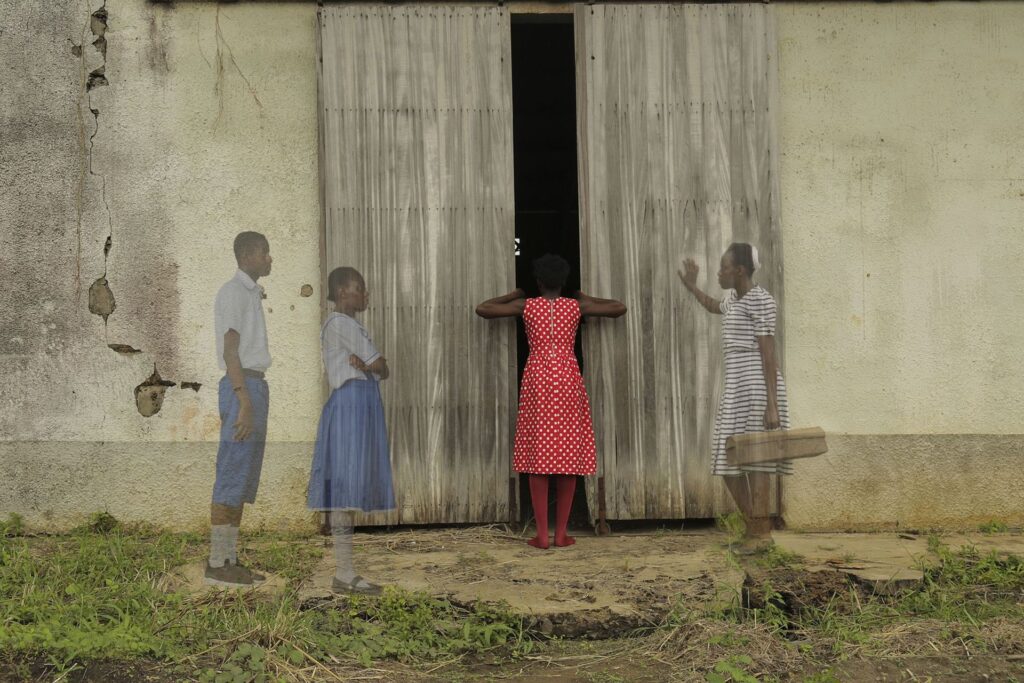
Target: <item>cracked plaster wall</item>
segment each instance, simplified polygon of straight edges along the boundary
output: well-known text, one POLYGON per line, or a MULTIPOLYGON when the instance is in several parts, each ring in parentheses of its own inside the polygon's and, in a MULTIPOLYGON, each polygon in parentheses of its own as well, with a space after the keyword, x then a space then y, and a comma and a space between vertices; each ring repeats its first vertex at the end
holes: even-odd
POLYGON ((231 241, 237 232, 253 228, 268 235, 275 260, 274 273, 263 282, 274 365, 268 376, 273 397, 267 458, 260 502, 247 522, 285 526, 307 523, 302 497, 320 401, 319 298, 299 296, 303 284, 319 285, 314 3, 158 4, 135 0, 58 3, 4 0, 0 45, 0 60, 7 65, 0 95, 3 134, 0 138, 0 266, 5 284, 0 299, 0 511, 19 511, 33 527, 65 528, 103 508, 123 519, 144 519, 177 526, 201 525, 207 514, 219 426, 212 304, 217 288, 234 274, 231 241), (145 419, 135 408, 134 388, 152 375, 155 366, 164 379, 174 381, 158 414, 145 419), (88 311, 90 285, 105 274, 117 305, 107 320, 88 311), (94 13, 104 8, 108 17, 98 46, 94 13), (117 352, 108 345, 131 347, 142 353, 117 352))
MULTIPOLYGON (((216 289, 233 273, 230 239, 243 228, 264 231, 271 241, 275 272, 265 281, 272 353, 270 441, 259 501, 245 523, 291 526, 309 523, 302 501, 321 390, 318 348, 319 288, 314 45, 315 3, 156 3, 134 0, 58 3, 3 0, 0 58, 8 67, 0 91, 0 273, 0 511, 20 511, 32 527, 67 528, 95 510, 176 526, 198 526, 205 522, 218 428, 211 306, 216 289), (171 386, 160 413, 145 419, 134 408, 133 390, 155 367, 171 386), (88 311, 88 288, 105 273, 117 305, 107 322, 88 311), (106 55, 94 43, 92 13, 107 11, 106 55), (106 84, 87 89, 90 74, 101 68, 106 84), (110 343, 142 351, 117 353, 110 343)), ((1024 101, 1018 78, 1024 68, 1024 6, 1003 4, 833 4, 777 3, 780 49, 780 132, 785 258, 786 370, 795 423, 827 428, 833 453, 798 467, 785 489, 785 518, 800 529, 972 524, 989 516, 1022 523, 1019 396, 1024 390, 1024 299, 1011 296, 1024 251, 1024 152, 1019 120, 1024 101)))

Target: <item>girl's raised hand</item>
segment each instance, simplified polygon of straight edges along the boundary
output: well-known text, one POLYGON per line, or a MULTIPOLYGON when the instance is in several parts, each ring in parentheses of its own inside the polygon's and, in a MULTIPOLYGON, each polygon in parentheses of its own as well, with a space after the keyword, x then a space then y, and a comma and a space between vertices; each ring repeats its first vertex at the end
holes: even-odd
POLYGON ((697 278, 699 271, 699 267, 695 261, 691 258, 686 258, 683 263, 683 269, 678 271, 680 277, 684 284, 691 287, 695 287, 697 282, 697 278))

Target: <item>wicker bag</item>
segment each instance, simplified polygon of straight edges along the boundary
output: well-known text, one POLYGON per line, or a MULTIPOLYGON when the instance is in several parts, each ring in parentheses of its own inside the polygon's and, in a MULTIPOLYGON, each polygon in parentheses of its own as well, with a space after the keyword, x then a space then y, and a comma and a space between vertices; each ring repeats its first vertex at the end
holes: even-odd
POLYGON ((726 439, 726 460, 728 465, 735 467, 759 464, 768 464, 780 461, 812 457, 828 452, 824 431, 817 427, 790 430, 780 430, 733 435, 726 439))

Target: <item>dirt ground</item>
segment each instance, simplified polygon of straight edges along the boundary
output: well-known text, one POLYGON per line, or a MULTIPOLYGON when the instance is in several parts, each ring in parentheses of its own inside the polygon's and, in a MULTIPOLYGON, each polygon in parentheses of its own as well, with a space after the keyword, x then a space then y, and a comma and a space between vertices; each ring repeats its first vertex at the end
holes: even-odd
MULTIPOLYGON (((733 600, 742 590, 746 572, 729 553, 726 536, 712 529, 689 531, 656 529, 617 533, 606 538, 578 532, 575 546, 540 551, 525 544, 526 537, 507 531, 503 526, 355 533, 355 562, 357 571, 372 581, 445 597, 459 604, 505 602, 516 612, 534 616, 548 633, 572 637, 607 638, 633 628, 653 625, 680 600, 695 606, 733 600)), ((903 533, 802 533, 775 531, 772 537, 779 548, 802 557, 802 569, 811 572, 841 572, 849 575, 875 593, 896 590, 921 580, 920 562, 928 556, 927 536, 903 533)), ((941 538, 952 549, 971 544, 983 552, 992 550, 1024 556, 1024 534, 948 534, 941 538)), ((308 542, 323 549, 323 561, 299 592, 302 600, 328 597, 334 562, 328 537, 308 542)), ((195 593, 209 590, 202 582, 202 564, 184 567, 175 584, 195 593)), ((260 590, 283 590, 286 582, 271 574, 260 590)))
MULTIPOLYGON (((623 635, 638 628, 656 626, 679 599, 700 606, 734 599, 742 589, 745 574, 735 562, 730 562, 723 536, 717 533, 654 531, 618 534, 607 537, 578 534, 576 545, 544 551, 528 546, 523 538, 500 528, 431 529, 354 535, 356 571, 373 581, 446 598, 457 604, 506 602, 513 611, 533 617, 530 624, 546 634, 574 638, 601 639, 623 635)), ((309 541, 323 546, 324 560, 298 594, 303 601, 329 597, 334 565, 329 539, 309 541)), ((209 589, 202 583, 202 564, 185 566, 177 583, 196 593, 209 589)), ((282 590, 285 582, 270 575, 260 590, 282 590)))
MULTIPOLYGON (((542 551, 525 545, 525 538, 500 526, 438 528, 355 533, 355 569, 371 581, 448 598, 460 603, 506 601, 513 610, 551 622, 557 635, 603 638, 611 634, 578 629, 568 633, 559 625, 566 614, 602 616, 602 620, 622 628, 647 626, 673 606, 675 596, 696 605, 731 600, 743 588, 744 570, 728 553, 728 538, 715 529, 685 530, 656 529, 620 532, 604 538, 578 532, 576 545, 542 551)), ((843 572, 876 593, 894 590, 922 581, 921 561, 928 556, 928 537, 907 533, 804 533, 774 530, 772 538, 780 549, 801 556, 803 570, 843 572)), ((985 535, 980 532, 945 535, 941 541, 952 549, 970 545, 983 552, 996 551, 1024 556, 1024 535, 985 535)), ((324 559, 300 590, 300 598, 328 597, 335 566, 329 538, 307 542, 323 548, 324 559)), ((209 590, 203 583, 203 565, 184 566, 172 586, 198 592, 209 590)), ((285 590, 285 581, 270 573, 259 591, 285 590)))
MULTIPOLYGON (((761 570, 729 552, 727 536, 713 529, 689 530, 644 529, 600 537, 578 532, 576 546, 541 551, 525 545, 525 537, 501 527, 383 531, 355 534, 356 570, 371 580, 444 597, 457 604, 506 602, 513 611, 529 616, 528 625, 546 634, 564 638, 559 649, 495 670, 484 664, 435 671, 430 680, 513 680, 556 682, 703 680, 680 676, 677 664, 685 658, 686 636, 662 649, 667 658, 637 658, 635 651, 621 645, 623 639, 661 623, 677 603, 693 607, 729 603, 739 598, 761 570)), ((798 570, 776 569, 771 577, 786 602, 823 606, 831 596, 852 586, 864 595, 898 590, 921 581, 920 562, 928 556, 927 536, 893 532, 872 534, 809 534, 777 531, 773 536, 778 548, 802 557, 798 570)), ((1024 656, 989 656, 978 653, 929 657, 910 652, 883 659, 853 659, 840 663, 832 673, 841 681, 1024 681, 1024 656)), ((945 534, 941 541, 952 549, 971 544, 981 550, 1024 555, 1024 534, 945 534)), ((328 596, 333 563, 329 537, 306 541, 323 549, 323 560, 300 590, 300 598, 313 602, 328 596)), ((184 567, 173 582, 185 590, 204 591, 201 565, 184 567)), ((286 582, 274 576, 260 590, 282 590, 286 582)), ((804 680, 801 673, 793 672, 794 680, 804 680)))

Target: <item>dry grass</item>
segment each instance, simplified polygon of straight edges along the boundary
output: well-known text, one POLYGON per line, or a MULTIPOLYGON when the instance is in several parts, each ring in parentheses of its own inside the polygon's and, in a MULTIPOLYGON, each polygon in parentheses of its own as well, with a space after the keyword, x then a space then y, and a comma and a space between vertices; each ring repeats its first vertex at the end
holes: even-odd
POLYGON ((453 549, 465 544, 480 544, 497 545, 512 542, 522 543, 527 537, 513 532, 506 524, 456 528, 390 531, 386 533, 377 532, 366 534, 357 534, 354 539, 354 546, 381 548, 391 552, 430 552, 445 549, 453 549))
POLYGON ((778 633, 768 625, 736 624, 702 617, 673 627, 665 633, 649 637, 637 648, 641 654, 670 666, 678 675, 695 675, 714 670, 715 665, 740 652, 751 658, 751 664, 746 667, 748 673, 761 679, 781 677, 805 664, 805 658, 795 644, 780 638, 778 633))

